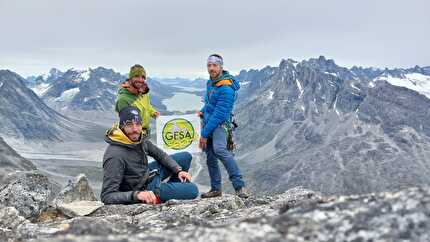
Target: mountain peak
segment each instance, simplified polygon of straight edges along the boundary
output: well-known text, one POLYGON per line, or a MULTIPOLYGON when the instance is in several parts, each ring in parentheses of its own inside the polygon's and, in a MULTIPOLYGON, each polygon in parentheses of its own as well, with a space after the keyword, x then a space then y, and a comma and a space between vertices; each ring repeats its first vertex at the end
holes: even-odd
POLYGON ((290 58, 286 59, 282 59, 279 65, 279 68, 292 68, 296 67, 296 66, 299 62, 294 60, 290 58))
POLYGON ((50 74, 61 73, 62 71, 56 68, 51 68, 49 72, 50 74))
POLYGON ((325 56, 321 55, 320 55, 318 59, 320 61, 326 61, 326 60, 325 56))

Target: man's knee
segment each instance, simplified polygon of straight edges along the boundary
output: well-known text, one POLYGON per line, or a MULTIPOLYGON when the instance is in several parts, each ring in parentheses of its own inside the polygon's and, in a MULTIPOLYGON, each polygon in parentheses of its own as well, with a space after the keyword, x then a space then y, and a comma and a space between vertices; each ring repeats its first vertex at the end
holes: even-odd
POLYGON ((185 152, 186 151, 178 153, 180 154, 183 160, 191 162, 192 158, 192 156, 190 152, 185 152))
POLYGON ((192 159, 192 157, 191 153, 187 152, 181 152, 174 154, 177 155, 179 160, 190 163, 192 159))
POLYGON ((199 191, 197 185, 193 183, 189 183, 188 185, 189 185, 188 191, 189 197, 189 199, 194 199, 198 197, 199 193, 199 191))
POLYGON ((191 165, 192 157, 191 153, 187 152, 178 152, 180 153, 176 153, 171 156, 178 164, 182 166, 183 169, 189 169, 190 165, 191 165))

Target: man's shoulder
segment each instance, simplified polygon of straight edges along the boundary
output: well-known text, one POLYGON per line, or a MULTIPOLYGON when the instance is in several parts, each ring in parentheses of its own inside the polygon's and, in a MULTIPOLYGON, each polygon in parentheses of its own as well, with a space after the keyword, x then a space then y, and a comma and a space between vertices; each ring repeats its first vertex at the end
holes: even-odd
POLYGON ((136 97, 136 95, 135 95, 130 92, 125 88, 121 87, 118 92, 117 97, 117 99, 125 99, 123 98, 131 99, 136 97))
POLYGON ((129 91, 125 92, 119 92, 117 97, 116 102, 115 108, 118 113, 122 108, 123 108, 126 106, 132 105, 135 100, 136 100, 137 96, 134 95, 130 93, 126 93, 129 91))
POLYGON ((120 145, 110 144, 109 144, 105 151, 103 159, 105 161, 109 159, 113 159, 113 158, 121 160, 126 160, 128 152, 131 150, 126 147, 120 145))
POLYGON ((149 144, 150 145, 154 145, 154 144, 150 139, 150 137, 145 137, 142 139, 142 143, 141 143, 144 148, 147 148, 149 144))
POLYGON ((222 85, 222 86, 217 87, 217 92, 221 94, 221 93, 225 95, 229 95, 233 96, 234 95, 234 91, 230 86, 226 85, 222 85))

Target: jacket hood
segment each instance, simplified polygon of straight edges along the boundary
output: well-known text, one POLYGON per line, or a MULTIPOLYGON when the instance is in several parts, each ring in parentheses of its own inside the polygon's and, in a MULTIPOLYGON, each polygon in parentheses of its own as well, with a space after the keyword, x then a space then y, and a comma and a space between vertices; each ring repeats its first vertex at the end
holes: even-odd
POLYGON ((131 148, 134 148, 142 143, 144 135, 142 133, 141 138, 139 141, 135 142, 129 139, 123 131, 119 128, 119 124, 118 123, 114 123, 113 127, 106 131, 105 141, 110 144, 124 146, 131 148))
POLYGON ((236 91, 238 91, 240 88, 240 84, 238 80, 227 71, 224 70, 222 74, 214 83, 216 83, 222 80, 231 80, 232 82, 232 83, 231 87, 236 91))

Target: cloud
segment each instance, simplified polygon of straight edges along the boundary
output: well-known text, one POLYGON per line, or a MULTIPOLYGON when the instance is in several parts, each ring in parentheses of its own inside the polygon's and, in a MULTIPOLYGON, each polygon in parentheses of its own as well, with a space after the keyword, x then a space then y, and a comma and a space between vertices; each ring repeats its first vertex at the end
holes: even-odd
POLYGON ((196 76, 204 74, 206 56, 211 53, 220 53, 225 57, 226 67, 234 71, 251 68, 260 68, 266 65, 277 65, 282 58, 305 59, 323 54, 342 64, 386 67, 404 67, 417 65, 430 65, 430 53, 428 43, 430 36, 430 15, 425 11, 430 8, 430 2, 423 0, 399 1, 395 2, 386 0, 374 1, 367 0, 355 1, 328 0, 324 1, 299 0, 273 0, 253 2, 241 0, 232 1, 220 0, 149 1, 129 0, 120 1, 82 0, 69 1, 65 0, 49 1, 0 0, 0 28, 3 36, 0 40, 0 68, 8 68, 25 75, 46 72, 50 67, 71 68, 106 66, 124 72, 134 63, 140 63, 146 66, 150 74, 161 76, 196 76))

